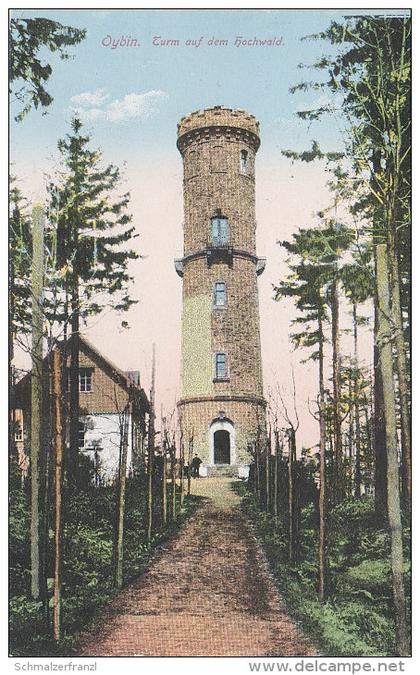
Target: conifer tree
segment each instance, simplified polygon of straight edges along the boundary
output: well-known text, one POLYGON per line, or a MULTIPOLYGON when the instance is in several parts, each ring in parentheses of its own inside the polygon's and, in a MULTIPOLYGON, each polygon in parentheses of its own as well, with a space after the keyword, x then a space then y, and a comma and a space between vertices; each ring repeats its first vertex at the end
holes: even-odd
MULTIPOLYGON (((15 338, 18 333, 30 333, 30 278, 29 274, 32 256, 32 235, 31 220, 27 210, 26 202, 17 184, 16 178, 12 176, 9 200, 10 207, 9 220, 9 281, 10 317, 12 337, 15 338)), ((11 349, 14 343, 11 341, 11 349)))
MULTIPOLYGON (((308 38, 328 41, 334 47, 332 56, 324 56, 313 66, 325 76, 316 82, 301 82, 293 90, 325 90, 332 99, 330 103, 297 113, 302 119, 317 120, 326 113, 337 112, 345 122, 344 151, 347 166, 341 177, 352 211, 367 220, 374 246, 376 267, 375 318, 375 399, 377 411, 383 410, 383 434, 375 434, 376 441, 386 442, 388 515, 391 535, 391 563, 393 574, 398 653, 406 655, 408 642, 405 621, 404 589, 402 585, 403 567, 399 488, 395 479, 396 443, 394 436, 396 400, 393 368, 384 368, 390 357, 390 345, 383 337, 386 324, 395 354, 400 417, 404 500, 406 509, 410 511, 411 491, 411 458, 410 411, 407 360, 407 331, 409 312, 403 310, 402 297, 409 308, 408 275, 410 253, 407 244, 411 221, 411 21, 409 17, 348 16, 342 23, 332 22, 328 29, 308 38), (381 315, 381 301, 387 315, 381 315), (389 297, 385 297, 389 281, 389 297)), ((323 154, 318 144, 314 143, 311 151, 302 153, 288 152, 289 156, 306 161, 330 157, 323 154)))
POLYGON ((320 453, 319 526, 319 596, 320 602, 324 602, 327 595, 327 530, 326 463, 325 395, 324 378, 324 360, 325 324, 328 320, 328 303, 325 287, 325 270, 315 254, 314 247, 310 245, 315 242, 319 245, 317 232, 313 230, 301 230, 293 236, 293 242, 281 242, 291 256, 297 257, 297 262, 293 262, 289 257, 289 267, 292 273, 275 288, 275 299, 278 300, 282 297, 292 297, 298 310, 301 314, 292 323, 303 326, 303 330, 292 334, 291 338, 296 346, 315 348, 308 358, 318 362, 319 369, 318 378, 318 416, 320 433, 319 446, 320 453))
POLYGON ((360 325, 366 325, 367 320, 359 316, 358 311, 359 305, 374 297, 374 279, 372 267, 372 246, 365 246, 353 252, 354 263, 342 266, 341 277, 344 290, 351 303, 352 309, 353 349, 352 380, 352 404, 354 413, 355 435, 355 497, 361 497, 361 423, 360 408, 363 383, 359 366, 358 329, 360 325))
MULTIPOLYGON (((57 267, 60 271, 62 294, 66 296, 61 311, 56 317, 59 323, 71 325, 70 384, 70 460, 71 474, 76 477, 78 457, 79 367, 79 338, 81 321, 100 313, 106 308, 111 308, 119 312, 126 312, 135 301, 130 297, 128 289, 132 278, 129 269, 129 262, 138 258, 138 254, 126 246, 134 236, 135 229, 131 224, 131 216, 127 211, 130 194, 117 195, 121 178, 120 169, 113 165, 103 166, 100 151, 90 149, 90 137, 82 133, 82 123, 75 116, 71 123, 71 132, 57 143, 61 158, 61 167, 49 184, 50 214, 56 228, 57 267)), ((126 326, 127 322, 123 321, 122 326, 126 326)))
POLYGON ((70 59, 69 47, 79 43, 84 39, 87 31, 60 24, 50 19, 38 17, 28 19, 15 17, 10 20, 9 61, 9 80, 10 92, 13 96, 12 101, 16 99, 23 107, 15 117, 16 121, 21 121, 32 107, 47 109, 54 99, 45 86, 52 73, 52 68, 43 58, 46 49, 53 53, 57 52, 62 60, 70 59))

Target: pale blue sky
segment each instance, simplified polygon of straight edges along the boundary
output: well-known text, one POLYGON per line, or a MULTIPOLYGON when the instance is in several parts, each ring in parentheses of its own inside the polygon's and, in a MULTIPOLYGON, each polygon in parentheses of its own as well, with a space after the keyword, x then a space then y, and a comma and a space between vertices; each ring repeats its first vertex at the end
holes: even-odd
POLYGON ((174 147, 174 129, 179 118, 192 110, 217 104, 243 108, 253 113, 261 122, 264 147, 276 154, 281 148, 291 145, 303 148, 313 136, 332 147, 336 145, 337 135, 331 124, 317 124, 309 131, 293 114, 298 107, 317 99, 313 94, 289 95, 289 87, 307 76, 307 72, 297 69, 299 62, 312 63, 326 48, 324 44, 300 41, 302 36, 326 28, 330 19, 340 17, 344 11, 318 10, 65 10, 14 11, 15 16, 46 16, 64 24, 87 29, 87 38, 72 50, 76 58, 67 62, 48 55, 54 71, 47 87, 55 99, 45 118, 34 110, 19 127, 19 134, 12 134, 13 158, 39 156, 40 147, 53 152, 56 140, 65 133, 70 116, 71 98, 85 92, 104 90, 108 104, 116 99, 120 101, 128 94, 140 95, 152 91, 163 92, 153 97, 154 113, 147 117, 141 115, 117 122, 98 117, 90 127, 94 132, 95 140, 114 161, 129 160, 133 155, 142 156, 150 152, 166 155, 174 147), (240 35, 247 38, 284 38, 284 47, 233 47, 233 40, 240 35), (141 47, 121 47, 113 49, 102 46, 102 39, 108 35, 115 39, 133 37, 140 42, 141 47), (158 47, 152 45, 153 36, 180 40, 180 47, 158 47), (229 47, 210 47, 205 43, 212 37, 229 40, 229 47), (202 36, 204 40, 199 48, 184 46, 187 39, 198 39, 202 36))

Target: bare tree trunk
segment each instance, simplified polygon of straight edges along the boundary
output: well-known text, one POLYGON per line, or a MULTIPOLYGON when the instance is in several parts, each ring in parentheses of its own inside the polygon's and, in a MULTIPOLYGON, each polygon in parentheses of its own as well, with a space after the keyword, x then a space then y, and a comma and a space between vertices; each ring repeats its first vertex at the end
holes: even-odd
POLYGON ((70 447, 69 460, 70 478, 77 483, 79 478, 79 391, 79 332, 80 328, 79 323, 79 278, 76 263, 74 263, 74 269, 72 285, 71 312, 71 336, 70 359, 70 447))
POLYGON ((54 363, 54 388, 55 410, 55 547, 54 570, 53 620, 53 634, 56 642, 61 641, 61 586, 62 580, 61 576, 62 562, 61 546, 62 540, 62 459, 63 455, 62 432, 62 393, 61 354, 57 348, 53 353, 54 363))
POLYGON ((187 495, 189 496, 191 493, 191 472, 192 468, 193 448, 193 436, 191 436, 189 440, 188 461, 188 467, 187 488, 187 495))
POLYGON ((278 482, 279 460, 279 433, 276 428, 274 432, 275 440, 275 456, 274 471, 273 502, 273 513, 277 521, 278 515, 278 482))
POLYGON ((359 377, 358 339, 357 308, 357 304, 353 302, 353 328, 354 362, 355 373, 354 380, 354 390, 355 402, 354 406, 355 424, 355 440, 356 444, 355 461, 355 494, 356 498, 360 498, 361 494, 361 442, 360 419, 359 396, 360 396, 359 377))
POLYGON ((17 456, 17 452, 15 439, 16 429, 16 411, 14 405, 12 405, 15 382, 15 369, 13 364, 14 350, 15 326, 14 328, 15 313, 15 277, 13 260, 11 252, 9 247, 9 254, 8 258, 9 264, 9 313, 10 321, 9 325, 10 334, 8 344, 8 362, 9 384, 9 395, 8 400, 9 422, 11 419, 11 425, 9 424, 8 434, 9 448, 9 455, 10 467, 12 462, 17 456))
POLYGON ((291 427, 288 431, 289 452, 288 455, 288 522, 289 527, 288 548, 288 554, 289 564, 293 564, 294 556, 293 546, 294 542, 294 484, 293 467, 294 463, 293 450, 293 443, 292 436, 294 431, 291 427))
POLYGON ((401 309, 399 275, 398 262, 395 241, 395 233, 389 228, 391 297, 392 303, 392 318, 395 329, 394 336, 399 395, 401 430, 402 474, 402 488, 404 505, 409 513, 411 509, 411 483, 412 479, 411 460, 411 423, 409 409, 409 391, 407 381, 407 368, 403 325, 401 309))
POLYGON ((155 344, 153 344, 152 357, 152 372, 150 394, 150 410, 149 417, 148 440, 148 486, 147 511, 148 515, 147 528, 147 540, 150 544, 151 541, 153 525, 153 481, 154 459, 155 437, 155 379, 156 361, 155 344))
POLYGON ((162 522, 164 528, 167 524, 167 450, 166 443, 163 443, 163 453, 162 486, 162 522))
POLYGON ((256 498, 258 506, 259 508, 260 506, 260 471, 259 452, 259 448, 257 443, 256 442, 254 446, 255 448, 255 473, 256 471, 255 480, 255 484, 256 498))
POLYGON ((355 417, 355 395, 356 391, 355 374, 349 377, 348 387, 349 397, 349 416, 347 438, 346 442, 346 434, 343 432, 343 441, 344 457, 346 457, 348 452, 349 466, 349 477, 347 482, 346 480, 346 494, 353 495, 353 477, 354 455, 357 455, 357 448, 354 452, 354 447, 355 441, 354 437, 355 417))
POLYGON ((185 497, 184 488, 184 444, 183 439, 181 439, 180 448, 180 507, 182 510, 184 503, 184 495, 185 497))
POLYGON ((357 404, 357 408, 355 412, 356 420, 355 419, 356 433, 356 442, 355 465, 355 497, 360 499, 361 495, 361 485, 362 481, 361 468, 361 441, 360 422, 360 418, 359 407, 357 404))
POLYGON ((150 447, 148 449, 148 465, 147 469, 148 477, 147 504, 147 540, 149 543, 151 542, 153 526, 153 482, 154 460, 154 449, 150 447))
POLYGON ((46 358, 48 377, 48 414, 44 409, 45 426, 48 426, 48 441, 45 446, 40 467, 41 474, 40 489, 43 495, 43 506, 42 523, 43 533, 42 537, 43 543, 41 559, 42 582, 40 591, 43 603, 44 614, 46 625, 49 630, 50 622, 50 602, 48 586, 49 533, 50 529, 50 491, 53 480, 51 473, 51 459, 55 452, 55 440, 56 436, 55 427, 55 416, 54 371, 54 341, 50 333, 47 340, 47 358, 46 358))
POLYGON ((319 348, 319 419, 320 441, 319 445, 320 453, 320 478, 319 501, 319 599, 320 603, 325 603, 327 593, 326 584, 326 572, 327 568, 326 551, 326 456, 326 440, 325 417, 325 401, 324 378, 324 353, 323 344, 324 340, 321 314, 319 311, 318 316, 319 348))
POLYGON ((378 244, 376 248, 376 283, 379 308, 377 342, 379 349, 380 365, 383 387, 387 456, 387 492, 388 512, 391 540, 391 562, 395 611, 397 647, 398 654, 402 656, 409 656, 409 647, 406 620, 406 613, 403 568, 403 549, 399 486, 399 475, 397 441, 397 430, 393 366, 391 312, 388 272, 388 254, 386 244, 378 244))
MULTIPOLYGON (((13 358, 13 348, 12 348, 9 360, 9 419, 11 423, 8 430, 9 450, 9 455, 10 469, 12 465, 12 462, 16 462, 17 466, 19 466, 19 459, 16 446, 15 435, 17 430, 16 423, 16 409, 13 402, 13 393, 16 382, 15 373, 15 369, 11 361, 13 358)), ((12 343, 12 338, 10 338, 9 343, 12 343)), ((22 479, 24 475, 22 471, 21 475, 22 479)))
POLYGON ((124 525, 125 505, 126 483, 128 448, 128 434, 129 412, 129 403, 122 414, 121 428, 121 439, 120 456, 118 480, 118 509, 115 554, 115 561, 114 584, 116 588, 121 588, 123 584, 124 538, 124 525))
POLYGON ((331 319, 333 363, 333 419, 334 441, 334 476, 333 499, 340 503, 344 496, 343 479, 343 458, 341 430, 341 412, 340 408, 341 402, 340 358, 339 316, 339 302, 338 281, 336 277, 333 283, 331 305, 331 319))
POLYGON ((267 439, 265 457, 265 473, 266 493, 265 504, 267 513, 271 512, 270 511, 270 454, 271 456, 270 447, 270 441, 271 440, 267 439))
POLYGON ((366 446, 366 451, 368 460, 367 462, 369 477, 369 484, 372 485, 372 477, 373 473, 374 463, 372 448, 372 444, 371 421, 374 413, 369 414, 368 403, 366 402, 363 408, 364 420, 365 420, 366 446))
POLYGON ((34 599, 38 599, 40 595, 40 484, 39 468, 42 440, 42 432, 41 428, 42 418, 43 382, 42 374, 43 358, 42 342, 43 338, 43 309, 44 255, 44 233, 45 217, 41 206, 34 206, 32 213, 33 236, 32 277, 32 349, 31 354, 32 362, 31 385, 31 443, 30 458, 31 480, 31 594, 34 599))
POLYGON ((297 559, 297 536, 298 514, 298 495, 296 489, 296 429, 290 426, 289 433, 289 460, 288 464, 289 502, 289 563, 294 564, 297 559))
POLYGON ((177 516, 176 509, 176 449, 174 444, 171 449, 171 474, 172 492, 171 497, 172 495, 172 510, 171 508, 172 516, 172 520, 175 521, 177 516))
MULTIPOLYGON (((49 629, 50 623, 50 612, 48 586, 48 572, 49 528, 50 480, 50 466, 51 436, 51 428, 48 440, 44 437, 43 444, 43 451, 40 458, 39 469, 40 467, 40 492, 42 504, 40 519, 41 530, 40 545, 40 596, 42 600, 45 624, 49 629)), ((49 382, 48 389, 48 394, 51 401, 53 399, 52 382, 49 382)), ((52 418, 52 411, 50 407, 48 416, 52 418)))
POLYGON ((378 302, 376 298, 375 302, 374 353, 374 439, 375 461, 375 509, 376 515, 379 521, 384 520, 387 509, 387 453, 385 428, 384 405, 382 378, 380 363, 378 342, 379 318, 378 302))

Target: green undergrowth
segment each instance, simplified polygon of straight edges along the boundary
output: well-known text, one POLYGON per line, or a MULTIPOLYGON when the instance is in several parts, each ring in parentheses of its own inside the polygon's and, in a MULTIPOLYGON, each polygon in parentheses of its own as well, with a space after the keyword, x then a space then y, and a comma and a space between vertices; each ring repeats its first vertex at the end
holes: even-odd
MULTIPOLYGON (((389 557, 390 543, 388 530, 379 528, 375 519, 373 500, 369 497, 347 500, 331 511, 329 527, 328 601, 322 605, 318 602, 318 547, 317 514, 312 504, 302 510, 298 559, 295 564, 289 566, 286 518, 276 518, 258 509, 254 496, 244 484, 238 487, 242 497, 242 507, 253 525, 257 536, 261 542, 282 596, 292 616, 323 656, 396 656, 391 576, 389 557)), ((405 565, 407 598, 410 594, 409 582, 410 575, 408 531, 405 531, 405 565)))
MULTIPOLYGON (((62 612, 63 638, 58 646, 52 639, 53 531, 50 529, 47 563, 49 604, 30 600, 29 503, 28 492, 18 487, 12 490, 9 514, 10 532, 10 565, 9 648, 11 656, 41 656, 68 655, 72 653, 78 636, 95 618, 101 608, 112 599, 116 592, 113 586, 113 527, 115 512, 115 488, 108 486, 95 487, 90 484, 77 494, 73 491, 64 494, 64 503, 62 612)), ((128 584, 145 571, 163 543, 168 540, 191 515, 200 501, 200 497, 190 496, 184 500, 184 507, 176 522, 170 522, 165 529, 160 522, 161 502, 156 499, 154 517, 155 533, 149 546, 146 536, 146 486, 131 478, 127 483, 124 547, 124 585, 128 584)), ((179 493, 176 500, 179 508, 179 493)))

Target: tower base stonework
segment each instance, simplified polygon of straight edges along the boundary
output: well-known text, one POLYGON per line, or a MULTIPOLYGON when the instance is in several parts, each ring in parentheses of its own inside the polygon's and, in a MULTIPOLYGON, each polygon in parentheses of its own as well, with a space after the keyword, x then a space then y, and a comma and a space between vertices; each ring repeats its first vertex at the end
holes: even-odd
POLYGON ((184 439, 193 438, 193 448, 202 460, 201 475, 208 476, 217 474, 232 475, 242 478, 248 478, 249 467, 253 460, 253 449, 256 444, 262 445, 266 439, 265 417, 266 401, 262 399, 247 397, 221 397, 217 399, 202 397, 197 399, 181 400, 178 404, 179 417, 184 439), (229 434, 229 447, 224 449, 226 455, 218 454, 214 435, 223 430, 229 434))

